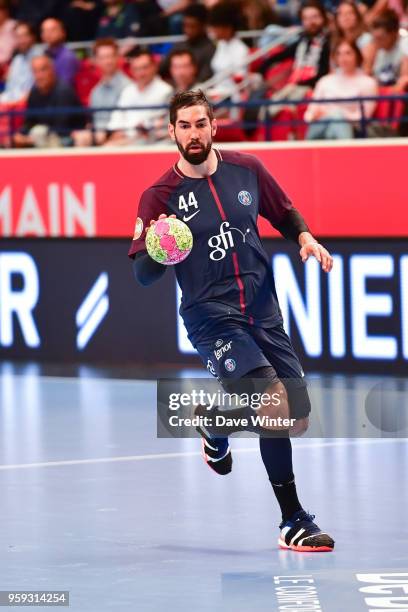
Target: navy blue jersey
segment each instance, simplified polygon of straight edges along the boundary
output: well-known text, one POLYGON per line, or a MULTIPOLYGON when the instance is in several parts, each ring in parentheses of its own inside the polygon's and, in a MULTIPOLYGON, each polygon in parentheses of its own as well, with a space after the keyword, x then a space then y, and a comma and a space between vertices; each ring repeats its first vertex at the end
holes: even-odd
POLYGON ((145 250, 145 229, 152 219, 156 220, 160 214, 174 214, 191 228, 194 240, 193 248, 187 259, 174 267, 183 294, 180 312, 191 340, 195 344, 206 335, 213 325, 224 320, 263 327, 269 327, 281 324, 282 320, 270 263, 262 245, 257 226, 258 215, 268 219, 274 227, 281 222, 287 211, 292 208, 292 203, 260 161, 252 155, 229 151, 216 151, 218 158, 217 171, 207 178, 191 178, 183 175, 176 164, 142 194, 139 207, 134 239, 129 252, 130 257, 145 250))

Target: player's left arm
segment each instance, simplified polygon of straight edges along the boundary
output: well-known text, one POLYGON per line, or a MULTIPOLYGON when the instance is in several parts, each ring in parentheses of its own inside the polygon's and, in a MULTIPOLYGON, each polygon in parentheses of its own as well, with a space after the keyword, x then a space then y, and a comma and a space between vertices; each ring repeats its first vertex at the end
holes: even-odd
POLYGON ((325 272, 329 272, 333 266, 333 259, 327 249, 316 240, 310 232, 308 227, 301 214, 295 207, 285 210, 282 220, 272 225, 286 238, 295 241, 300 247, 300 256, 304 264, 310 256, 314 256, 319 262, 322 268, 325 272))
POLYGON ((302 262, 306 262, 310 256, 314 256, 318 261, 325 272, 329 272, 333 266, 333 259, 327 249, 314 238, 301 214, 293 205, 291 201, 279 185, 262 164, 258 160, 258 174, 260 197, 259 214, 264 217, 286 238, 295 241, 300 247, 300 255, 302 262))

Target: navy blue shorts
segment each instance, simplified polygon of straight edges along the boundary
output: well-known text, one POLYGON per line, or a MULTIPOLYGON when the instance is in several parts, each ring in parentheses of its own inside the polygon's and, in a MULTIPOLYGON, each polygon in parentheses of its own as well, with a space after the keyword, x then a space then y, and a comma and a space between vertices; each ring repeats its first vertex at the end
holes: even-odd
POLYGON ((307 392, 303 369, 293 347, 290 339, 282 325, 269 328, 264 328, 227 323, 223 326, 217 326, 209 336, 197 344, 196 348, 205 366, 209 372, 220 380, 224 387, 230 389, 232 382, 241 379, 250 372, 259 368, 268 367, 268 381, 273 383, 281 380, 287 389, 292 416, 299 418, 307 416, 310 411, 310 402, 307 392))

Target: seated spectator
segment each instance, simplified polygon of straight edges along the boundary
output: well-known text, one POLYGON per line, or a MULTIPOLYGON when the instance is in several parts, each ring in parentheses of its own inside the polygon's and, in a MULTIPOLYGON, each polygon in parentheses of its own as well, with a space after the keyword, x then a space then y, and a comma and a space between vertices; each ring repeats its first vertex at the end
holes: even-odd
POLYGON ((407 85, 408 79, 408 38, 399 36, 399 22, 397 14, 394 11, 386 10, 373 21, 372 28, 373 41, 367 50, 366 71, 374 76, 381 86, 394 86, 395 91, 404 91, 407 85))
POLYGON ((197 79, 198 67, 195 59, 192 53, 186 50, 173 50, 169 56, 169 71, 172 84, 174 88, 174 92, 181 92, 193 89, 197 86, 197 79))
MULTIPOLYGON (((327 30, 327 15, 322 5, 317 0, 306 0, 300 10, 300 16, 303 28, 300 38, 294 43, 265 61, 261 67, 261 72, 266 73, 269 67, 286 59, 294 58, 293 66, 287 84, 272 96, 274 100, 295 100, 303 98, 310 89, 314 87, 317 81, 323 76, 329 72, 330 64, 330 39, 327 30)), ((270 106, 269 111, 272 116, 276 114, 283 108, 279 106, 270 106)), ((274 91, 274 83, 266 81, 266 88, 274 91)))
POLYGON ((397 15, 399 20, 399 24, 401 28, 408 29, 408 4, 406 0, 377 0, 372 8, 369 12, 366 19, 368 23, 372 24, 375 19, 381 15, 384 11, 388 9, 394 11, 397 15))
POLYGON ((66 4, 61 12, 61 18, 64 23, 67 30, 67 36, 69 41, 86 41, 95 39, 99 18, 102 12, 103 8, 102 0, 66 0, 66 4))
POLYGON ((337 45, 338 42, 343 39, 356 43, 358 47, 362 50, 372 41, 372 36, 366 29, 363 17, 357 4, 352 0, 341 0, 336 10, 334 23, 335 27, 333 45, 337 45))
POLYGON ((165 34, 176 35, 182 33, 182 21, 183 13, 191 3, 191 0, 156 0, 162 11, 160 17, 165 20, 166 29, 165 34))
POLYGON ((99 20, 96 37, 99 38, 110 38, 123 39, 129 37, 134 37, 139 34, 140 26, 140 16, 135 4, 127 4, 120 0, 103 0, 104 8, 103 12, 99 20))
POLYGON ((10 65, 8 72, 4 91, 1 97, 1 102, 16 102, 27 97, 33 85, 34 81, 31 65, 32 58, 41 53, 41 49, 36 44, 36 38, 33 26, 25 22, 19 22, 15 28, 17 51, 10 65))
MULTIPOLYGON (((365 74, 362 70, 363 56, 355 42, 343 40, 336 45, 333 55, 337 71, 325 76, 319 80, 312 96, 317 99, 353 98, 375 96, 379 93, 375 79, 365 74)), ((310 123, 306 136, 307 139, 334 139, 353 138, 355 131, 359 129, 359 122, 362 118, 360 102, 350 102, 310 103, 305 114, 305 120, 310 123), (322 123, 314 123, 315 121, 335 118, 336 122, 322 123)), ((373 116, 376 105, 375 101, 363 101, 365 119, 373 116)))
POLYGON ((264 30, 268 25, 278 23, 278 17, 272 8, 272 4, 267 0, 243 0, 242 7, 242 13, 245 19, 247 29, 252 30, 264 30))
POLYGON ((215 76, 219 73, 230 71, 231 76, 224 79, 213 87, 217 95, 232 95, 236 89, 233 77, 241 77, 246 74, 247 70, 246 61, 249 54, 249 49, 242 40, 237 37, 236 34, 238 28, 239 12, 238 6, 234 3, 220 2, 211 9, 209 15, 208 23, 216 41, 216 50, 211 62, 211 67, 215 76))
POLYGON ((23 127, 18 133, 14 134, 13 140, 16 147, 72 145, 71 133, 74 129, 81 129, 84 125, 84 113, 44 113, 47 109, 51 111, 60 108, 81 108, 79 100, 72 88, 64 82, 58 79, 52 60, 47 56, 37 56, 32 61, 32 68, 34 76, 34 85, 29 94, 27 105, 27 113, 23 127))
POLYGON ((150 138, 149 132, 154 126, 155 120, 163 115, 163 109, 138 109, 133 107, 142 106, 144 107, 167 104, 173 92, 172 87, 161 79, 157 74, 157 65, 151 53, 145 49, 138 49, 130 60, 130 72, 135 82, 125 88, 120 96, 118 104, 120 108, 113 113, 107 129, 113 132, 108 139, 107 144, 125 145, 134 143, 138 140, 146 140, 150 138))
POLYGON ((16 41, 15 28, 16 22, 10 18, 10 9, 8 0, 0 0, 0 78, 2 76, 7 64, 11 58, 16 45, 16 41))
MULTIPOLYGON (((187 50, 193 54, 197 62, 198 68, 197 81, 204 82, 212 76, 211 61, 215 51, 215 46, 212 40, 208 37, 206 29, 207 17, 207 11, 204 5, 198 4, 193 4, 186 9, 183 14, 183 32, 187 39, 183 42, 177 43, 173 46, 172 51, 187 50)), ((167 55, 163 60, 160 67, 160 72, 163 77, 168 77, 169 62, 167 55)))
POLYGON ((41 26, 41 40, 46 44, 45 53, 53 60, 57 77, 69 85, 73 85, 75 76, 79 68, 79 63, 74 53, 65 45, 66 33, 64 25, 60 20, 53 18, 49 18, 44 21, 41 26))
MULTIPOLYGON (((113 39, 98 39, 94 46, 94 60, 102 75, 100 82, 93 89, 90 96, 90 107, 94 109, 106 107, 114 107, 118 106, 119 99, 124 89, 132 83, 131 79, 126 76, 119 68, 119 48, 117 42, 113 39)), ((75 146, 90 146, 93 142, 99 145, 104 143, 108 135, 107 131, 109 123, 112 117, 113 111, 100 111, 93 114, 93 133, 90 129, 78 131, 74 135, 75 146)))

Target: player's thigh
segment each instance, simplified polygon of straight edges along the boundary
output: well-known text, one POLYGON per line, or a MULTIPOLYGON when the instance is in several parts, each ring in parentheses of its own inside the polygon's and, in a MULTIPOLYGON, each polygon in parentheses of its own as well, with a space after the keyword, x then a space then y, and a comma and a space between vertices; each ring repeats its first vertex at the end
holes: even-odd
POLYGON ((234 326, 219 327, 206 337, 196 344, 196 348, 204 365, 211 374, 216 377, 222 382, 232 380, 236 381, 242 378, 250 371, 263 366, 271 366, 263 351, 258 345, 256 341, 244 327, 234 326))
POLYGON ((277 326, 273 328, 256 330, 256 341, 262 350, 268 360, 285 386, 287 391, 289 401, 291 417, 298 419, 304 418, 308 416, 311 410, 310 398, 307 389, 307 385, 302 367, 289 337, 282 326, 277 326))

